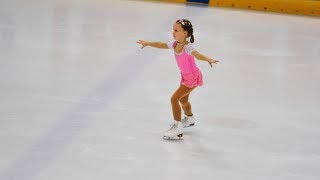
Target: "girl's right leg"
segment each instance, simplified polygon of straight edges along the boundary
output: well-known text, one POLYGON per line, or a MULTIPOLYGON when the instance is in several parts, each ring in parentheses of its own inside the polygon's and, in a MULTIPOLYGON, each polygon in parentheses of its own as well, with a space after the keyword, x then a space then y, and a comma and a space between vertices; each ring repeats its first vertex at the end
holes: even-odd
POLYGON ((185 103, 188 102, 188 97, 190 93, 194 88, 189 88, 183 85, 180 85, 180 86, 173 94, 171 98, 172 111, 173 115, 174 121, 170 126, 169 130, 165 132, 163 137, 166 138, 172 138, 177 137, 175 136, 182 137, 183 135, 183 130, 184 124, 185 123, 181 122, 181 106, 182 106, 184 111, 191 112, 191 107, 190 103, 185 103), (182 104, 180 107, 179 101, 180 103, 182 99, 182 104))
POLYGON ((184 126, 182 122, 181 121, 181 107, 179 103, 181 99, 190 93, 194 88, 189 88, 183 85, 180 85, 180 86, 171 97, 172 110, 174 119, 174 121, 170 126, 169 130, 164 133, 164 138, 172 138, 177 137, 175 136, 182 137, 183 135, 183 128, 184 126))

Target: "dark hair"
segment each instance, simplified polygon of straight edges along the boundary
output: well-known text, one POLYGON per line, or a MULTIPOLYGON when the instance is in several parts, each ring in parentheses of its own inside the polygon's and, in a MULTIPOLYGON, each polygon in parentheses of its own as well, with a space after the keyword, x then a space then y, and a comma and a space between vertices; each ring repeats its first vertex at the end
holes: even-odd
POLYGON ((177 20, 176 23, 179 23, 184 30, 188 32, 188 36, 186 37, 190 37, 190 42, 193 43, 194 43, 193 27, 190 21, 186 19, 179 19, 181 20, 177 20))

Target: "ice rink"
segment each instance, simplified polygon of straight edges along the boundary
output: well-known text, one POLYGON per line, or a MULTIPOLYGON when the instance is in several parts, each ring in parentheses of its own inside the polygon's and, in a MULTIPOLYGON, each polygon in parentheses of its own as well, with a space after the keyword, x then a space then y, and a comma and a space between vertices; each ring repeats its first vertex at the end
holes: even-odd
POLYGON ((28 0, 0 0, 0 180, 195 180, 320 180, 320 18, 268 13, 180 4, 168 4, 142 1, 94 0, 28 0), (172 121, 170 99, 172 94, 179 85, 180 75, 172 50, 153 49, 149 47, 142 50, 136 40, 162 41, 166 42, 172 39, 172 29, 175 19, 188 18, 194 25, 195 46, 199 52, 218 59, 220 63, 212 68, 204 61, 196 61, 204 76, 204 85, 191 92, 190 100, 196 120, 196 127, 185 129, 183 141, 165 141, 161 137, 172 121))

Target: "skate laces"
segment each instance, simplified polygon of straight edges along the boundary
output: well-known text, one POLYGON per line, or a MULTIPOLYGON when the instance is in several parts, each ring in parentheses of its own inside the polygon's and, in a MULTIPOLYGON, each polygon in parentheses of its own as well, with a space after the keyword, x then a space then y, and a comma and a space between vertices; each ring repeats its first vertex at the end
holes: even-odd
POLYGON ((170 126, 169 130, 167 131, 171 131, 177 128, 177 123, 172 123, 170 126))
POLYGON ((182 120, 183 123, 186 123, 188 121, 189 117, 187 116, 185 116, 182 120))

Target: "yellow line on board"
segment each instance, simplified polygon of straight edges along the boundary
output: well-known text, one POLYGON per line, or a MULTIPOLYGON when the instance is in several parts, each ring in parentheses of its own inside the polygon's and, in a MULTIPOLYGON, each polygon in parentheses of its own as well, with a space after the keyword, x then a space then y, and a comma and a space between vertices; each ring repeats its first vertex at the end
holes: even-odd
POLYGON ((263 11, 267 11, 285 13, 303 15, 320 16, 320 1, 314 0, 211 0, 209 4, 211 6, 230 7, 241 8, 257 10, 263 11))
MULTIPOLYGON (((209 6, 220 7, 228 7, 245 9, 249 9, 262 11, 266 11, 282 13, 290 14, 305 15, 316 16, 320 16, 320 0, 210 0, 209 2, 209 6)), ((183 3, 187 3, 187 0, 143 0, 145 1, 162 2, 183 3)))

